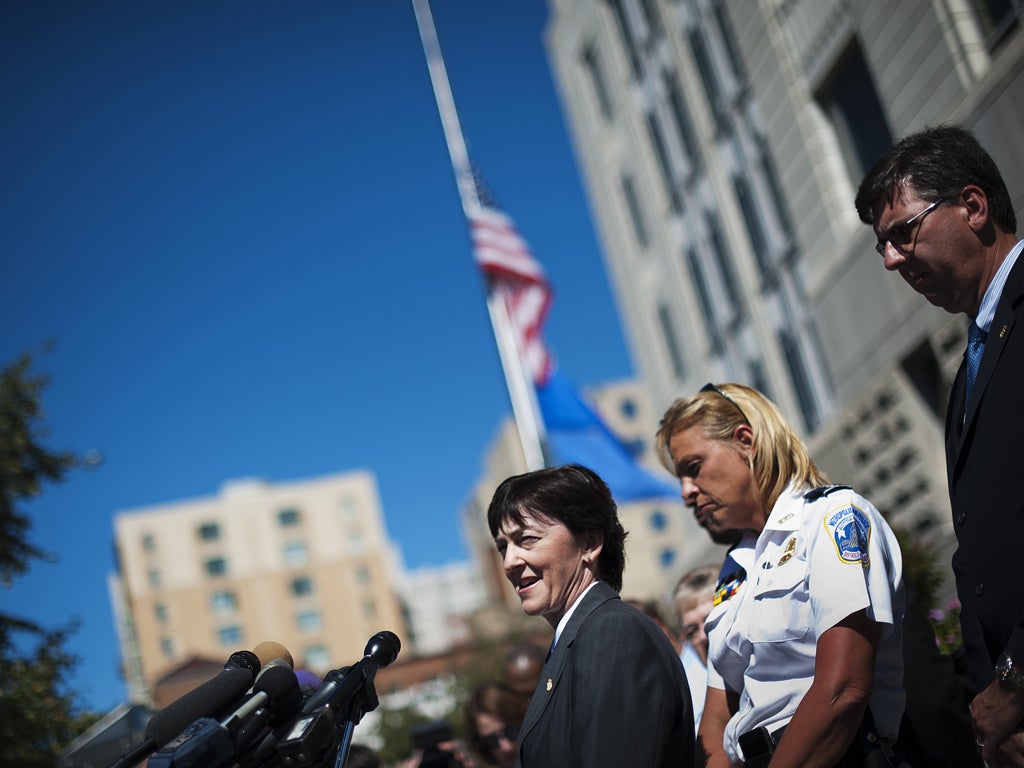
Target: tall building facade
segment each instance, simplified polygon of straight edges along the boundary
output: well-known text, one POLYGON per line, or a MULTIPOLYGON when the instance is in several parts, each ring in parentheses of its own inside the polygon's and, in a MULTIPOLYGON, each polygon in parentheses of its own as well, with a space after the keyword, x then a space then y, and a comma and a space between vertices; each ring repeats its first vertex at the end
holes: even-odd
POLYGON ((661 407, 710 380, 748 382, 774 399, 808 439, 815 457, 834 480, 854 484, 887 513, 891 521, 948 556, 952 544, 941 442, 946 393, 964 348, 966 322, 931 306, 883 267, 873 249, 874 234, 857 219, 852 200, 862 175, 894 139, 929 125, 955 121, 972 128, 1000 165, 1019 212, 1024 204, 1024 145, 1018 139, 1024 120, 1022 6, 1008 0, 748 0, 551 0, 547 43, 626 333, 653 402, 661 407))
POLYGON ((167 673, 193 658, 226 659, 233 651, 274 640, 290 650, 298 667, 321 673, 361 659, 367 639, 383 628, 405 636, 403 613, 396 592, 398 557, 386 533, 375 477, 368 471, 355 471, 309 480, 274 484, 256 480, 231 481, 215 496, 122 511, 114 519, 119 572, 111 583, 131 701, 150 701, 154 685, 167 673))

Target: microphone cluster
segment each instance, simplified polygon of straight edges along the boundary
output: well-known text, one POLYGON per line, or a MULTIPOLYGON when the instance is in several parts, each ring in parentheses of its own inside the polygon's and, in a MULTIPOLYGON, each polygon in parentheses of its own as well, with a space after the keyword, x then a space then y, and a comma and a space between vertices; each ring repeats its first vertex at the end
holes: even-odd
POLYGON ((154 715, 145 728, 145 740, 112 764, 109 768, 131 768, 147 758, 147 768, 298 768, 345 764, 353 728, 365 713, 379 706, 373 682, 377 671, 395 661, 402 645, 394 632, 380 631, 368 640, 363 657, 353 665, 328 672, 323 681, 309 670, 293 671, 294 663, 289 651, 278 643, 262 642, 253 649, 233 653, 219 674, 154 715))

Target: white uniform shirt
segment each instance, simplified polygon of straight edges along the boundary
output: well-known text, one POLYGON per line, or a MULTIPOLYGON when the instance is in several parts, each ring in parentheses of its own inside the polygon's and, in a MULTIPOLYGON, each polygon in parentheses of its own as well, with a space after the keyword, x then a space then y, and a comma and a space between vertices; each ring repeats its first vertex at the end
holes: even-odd
POLYGON ((771 731, 788 724, 813 680, 817 638, 852 613, 866 608, 869 618, 883 625, 877 651, 870 709, 882 737, 896 738, 905 698, 902 686, 901 624, 904 608, 901 555, 896 538, 878 510, 849 488, 835 488, 813 500, 803 498, 809 488, 789 489, 777 500, 759 537, 747 536, 730 552, 705 629, 709 639, 708 686, 740 693, 739 709, 726 726, 724 748, 731 761, 743 761, 737 742, 739 735, 763 725, 771 731), (738 568, 745 570, 745 577, 730 577, 738 568))

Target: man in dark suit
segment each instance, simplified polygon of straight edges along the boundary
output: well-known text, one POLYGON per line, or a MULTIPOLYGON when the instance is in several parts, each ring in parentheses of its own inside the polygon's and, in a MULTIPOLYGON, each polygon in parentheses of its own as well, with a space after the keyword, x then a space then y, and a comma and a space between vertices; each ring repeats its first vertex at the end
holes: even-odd
POLYGON ((505 574, 515 588, 527 615, 543 616, 555 630, 555 640, 519 732, 519 761, 522 768, 622 768, 689 768, 695 761, 695 738, 689 690, 682 665, 665 632, 645 614, 620 599, 626 534, 618 520, 615 504, 605 483, 590 470, 576 464, 509 477, 497 489, 488 510, 488 524, 503 561, 505 574))
POLYGON ((1024 765, 1024 573, 1019 565, 1024 534, 1024 463, 1020 443, 1024 430, 1024 262, 1018 258, 1024 243, 1016 238, 1016 219, 1009 193, 995 163, 968 130, 945 125, 912 135, 895 144, 870 170, 858 190, 856 205, 860 218, 873 227, 885 268, 897 272, 931 303, 951 313, 962 313, 971 318, 967 351, 950 393, 945 430, 948 483, 958 548, 953 558, 969 680, 977 693, 970 707, 978 746, 989 765, 1024 765))

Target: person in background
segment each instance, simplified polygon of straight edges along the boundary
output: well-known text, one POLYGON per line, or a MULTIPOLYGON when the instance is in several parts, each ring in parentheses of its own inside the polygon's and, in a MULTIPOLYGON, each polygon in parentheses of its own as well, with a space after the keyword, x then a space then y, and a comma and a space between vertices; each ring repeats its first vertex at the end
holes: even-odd
POLYGON ((997 165, 969 131, 957 126, 938 126, 907 136, 885 152, 862 180, 854 202, 860 219, 873 228, 884 267, 900 276, 932 305, 971 318, 965 355, 950 392, 945 425, 947 480, 958 547, 953 557, 967 670, 975 695, 970 705, 978 749, 988 764, 1024 766, 1024 582, 1019 569, 1019 544, 1024 538, 1024 474, 1021 470, 1020 436, 1024 430, 1024 309, 1024 241, 1017 240, 1014 204, 997 165))
POLYGON ((675 634, 668 625, 664 618, 661 610, 658 605, 657 601, 634 598, 624 600, 627 604, 632 606, 646 615, 661 629, 672 644, 678 654, 681 649, 678 640, 675 634))
POLYGON ((504 682, 511 688, 528 700, 537 686, 541 671, 546 660, 548 649, 532 642, 524 641, 515 644, 507 651, 504 658, 503 669, 504 682))
POLYGON ((555 630, 555 640, 519 732, 519 763, 520 767, 598 768, 630 766, 686 768, 695 764, 694 731, 688 686, 679 659, 664 632, 654 622, 619 598, 625 561, 625 534, 608 486, 592 471, 580 465, 567 465, 509 477, 497 487, 486 517, 507 577, 515 589, 527 615, 543 617, 555 630))
POLYGON ((384 763, 374 750, 367 746, 359 744, 353 744, 350 748, 346 768, 385 768, 384 763))
POLYGON ((695 726, 699 725, 707 689, 707 667, 708 641, 704 628, 704 623, 713 606, 714 595, 720 566, 708 565, 684 573, 675 585, 672 595, 672 602, 681 646, 680 657, 689 684, 694 710, 695 726))
POLYGON ((698 733, 699 748, 709 766, 821 768, 863 766, 866 759, 891 758, 903 712, 901 629, 904 597, 901 554, 894 534, 875 507, 848 487, 831 485, 812 461, 803 442, 771 401, 758 391, 740 384, 706 385, 698 394, 676 400, 662 418, 656 440, 661 461, 680 479, 682 497, 707 531, 743 531, 742 540, 730 550, 705 626, 708 637, 708 689, 698 733))
POLYGON ((528 704, 528 699, 504 683, 494 680, 488 680, 477 686, 464 709, 467 746, 483 765, 498 768, 514 768, 518 749, 518 735, 528 704))

